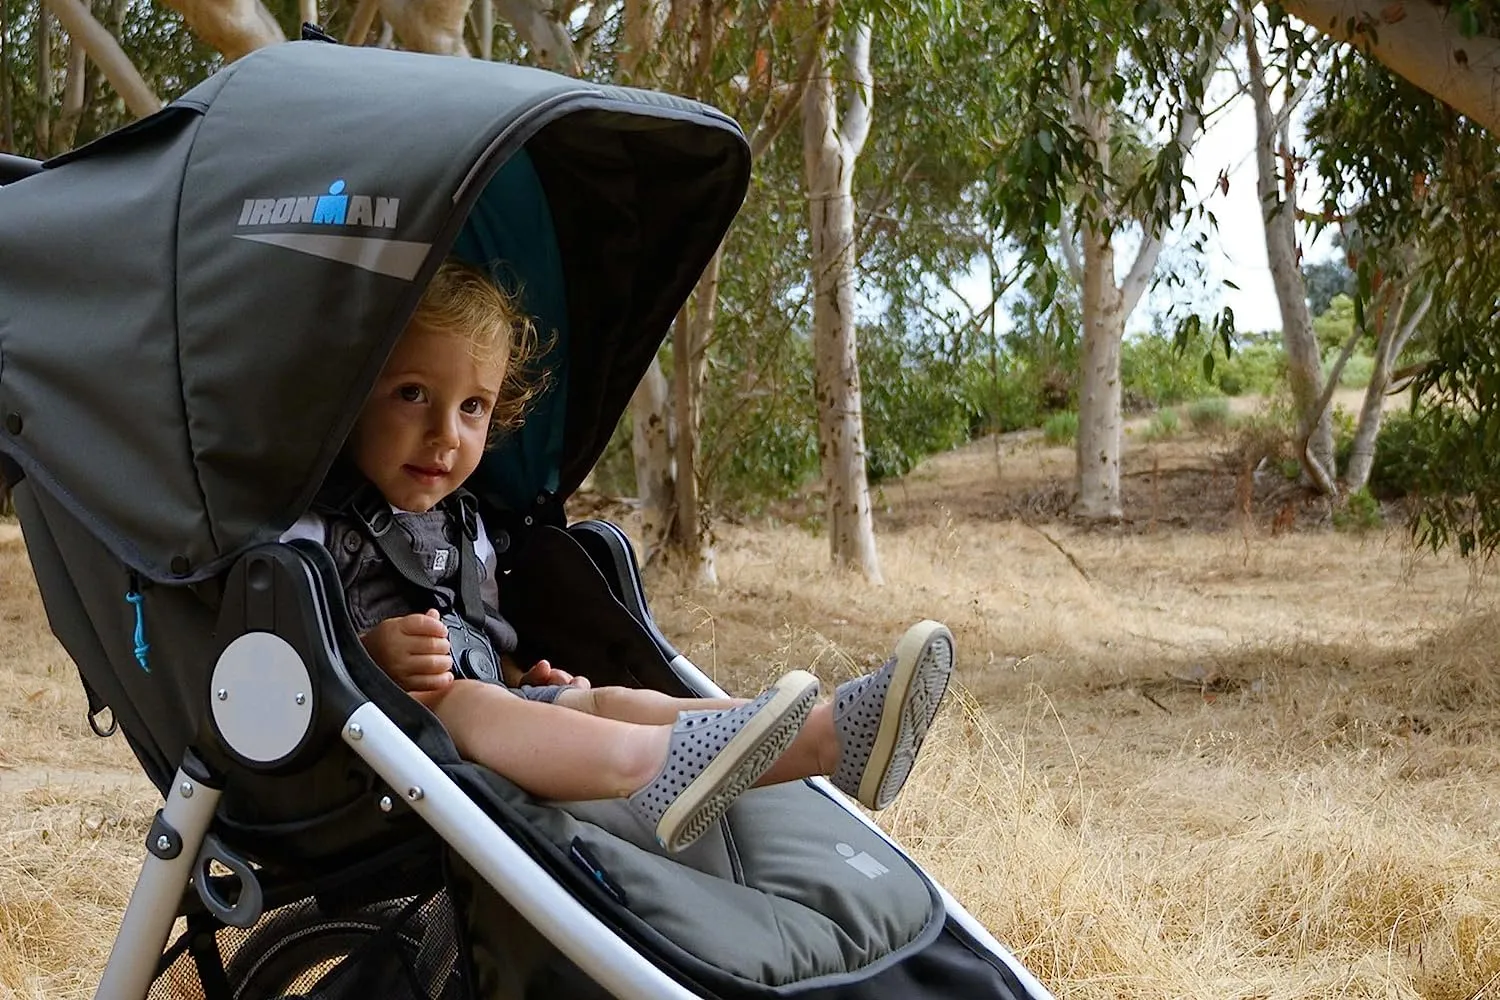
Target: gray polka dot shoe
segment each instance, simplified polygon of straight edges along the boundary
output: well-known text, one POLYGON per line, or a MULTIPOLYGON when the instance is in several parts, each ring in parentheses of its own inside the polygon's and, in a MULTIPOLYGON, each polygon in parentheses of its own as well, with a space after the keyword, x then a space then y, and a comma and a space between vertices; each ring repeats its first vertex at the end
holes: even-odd
POLYGON ((806 671, 792 670, 755 699, 734 709, 682 712, 674 725, 663 769, 653 781, 626 799, 634 812, 655 831, 658 842, 669 851, 678 852, 694 841, 718 820, 740 794, 756 782, 795 739, 818 697, 818 679, 806 671))
POLYGON ((946 626, 930 620, 913 625, 897 644, 894 656, 877 672, 840 684, 834 695, 834 727, 839 749, 839 761, 832 777, 833 785, 871 809, 885 809, 903 787, 948 686, 955 659, 953 638, 946 626))

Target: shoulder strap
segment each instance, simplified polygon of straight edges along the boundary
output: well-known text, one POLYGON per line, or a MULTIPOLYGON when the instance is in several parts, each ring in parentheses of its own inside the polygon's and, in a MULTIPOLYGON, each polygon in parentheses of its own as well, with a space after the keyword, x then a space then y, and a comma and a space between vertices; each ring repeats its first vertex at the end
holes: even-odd
POLYGON ((459 586, 456 593, 450 593, 446 587, 436 588, 403 533, 395 530, 395 519, 389 504, 373 485, 366 481, 329 499, 342 507, 336 511, 351 516, 389 565, 410 584, 452 603, 463 618, 477 627, 482 627, 485 615, 480 596, 480 567, 474 544, 478 533, 477 507, 473 496, 462 489, 444 499, 440 505, 462 528, 462 536, 457 546, 459 553, 459 586))
POLYGON ((478 534, 478 522, 477 503, 475 497, 466 490, 459 489, 441 502, 461 527, 461 537, 458 545, 460 562, 458 600, 458 612, 468 621, 477 627, 483 628, 485 613, 480 595, 480 568, 476 545, 478 534))

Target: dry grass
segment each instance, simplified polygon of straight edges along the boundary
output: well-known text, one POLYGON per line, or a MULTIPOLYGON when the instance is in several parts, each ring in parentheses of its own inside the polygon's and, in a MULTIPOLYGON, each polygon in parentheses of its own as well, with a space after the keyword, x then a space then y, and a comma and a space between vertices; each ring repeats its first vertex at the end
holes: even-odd
MULTIPOLYGON (((1103 531, 978 516, 985 502, 1043 482, 1066 457, 1034 449, 996 455, 979 447, 936 460, 884 494, 883 588, 828 570, 824 541, 794 527, 723 527, 719 541, 719 590, 694 591, 659 573, 650 583, 664 631, 725 686, 745 690, 787 665, 810 665, 829 683, 876 663, 909 620, 939 616, 953 625, 963 658, 959 682, 908 791, 880 819, 1062 998, 1387 998, 1500 1000, 1500 625, 1488 582, 1452 560, 1412 555, 1398 536, 1103 531)), ((0 997, 87 996, 134 874, 153 798, 120 740, 96 741, 82 723, 83 700, 70 665, 47 636, 19 543, 0 539, 0 876, 0 997)), ((1188 441, 1171 458, 1194 461, 1188 441)))

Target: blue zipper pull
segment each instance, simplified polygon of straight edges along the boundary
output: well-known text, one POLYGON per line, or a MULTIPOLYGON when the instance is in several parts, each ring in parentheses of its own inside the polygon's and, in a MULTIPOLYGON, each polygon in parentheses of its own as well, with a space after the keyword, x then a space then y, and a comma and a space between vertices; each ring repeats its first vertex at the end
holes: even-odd
POLYGON ((143 599, 137 575, 132 572, 129 576, 129 588, 125 595, 125 600, 134 607, 135 613, 134 646, 134 655, 141 668, 150 674, 148 655, 150 647, 145 637, 145 629, 142 605, 143 599))

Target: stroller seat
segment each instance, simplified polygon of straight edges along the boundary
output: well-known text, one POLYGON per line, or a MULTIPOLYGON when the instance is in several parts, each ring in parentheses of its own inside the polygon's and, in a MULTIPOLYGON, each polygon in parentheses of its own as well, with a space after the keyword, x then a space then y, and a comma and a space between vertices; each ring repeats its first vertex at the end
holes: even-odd
POLYGON ((350 622, 331 557, 317 544, 276 540, 310 505, 374 379, 436 267, 449 253, 490 266, 550 336, 550 388, 520 431, 486 456, 470 481, 501 564, 501 610, 522 636, 522 655, 589 664, 594 683, 646 686, 685 697, 723 694, 655 628, 628 539, 605 521, 568 525, 562 503, 596 461, 669 326, 728 227, 749 183, 748 149, 734 122, 697 103, 488 63, 301 41, 260 51, 233 64, 153 116, 44 165, 0 160, 0 469, 10 483, 51 627, 77 665, 96 717, 107 708, 163 799, 99 997, 529 997, 1042 998, 1047 992, 919 866, 821 780, 746 794, 697 846, 670 859, 612 803, 543 803, 457 754, 440 724, 367 658, 350 622), (115 232, 161 254, 120 254, 115 232))

